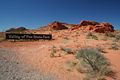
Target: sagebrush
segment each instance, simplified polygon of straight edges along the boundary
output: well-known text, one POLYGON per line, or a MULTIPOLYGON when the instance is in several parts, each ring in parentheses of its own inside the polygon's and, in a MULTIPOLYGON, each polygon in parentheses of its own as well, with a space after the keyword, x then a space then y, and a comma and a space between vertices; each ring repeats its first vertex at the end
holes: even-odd
POLYGON ((56 47, 54 46, 52 46, 51 50, 50 57, 55 57, 56 51, 56 47))
POLYGON ((96 48, 86 47, 88 48, 83 48, 78 51, 76 55, 76 57, 79 61, 79 63, 77 67, 77 70, 79 70, 79 72, 84 72, 88 75, 85 77, 89 77, 89 79, 100 79, 112 72, 111 67, 110 69, 110 64, 106 58, 102 55, 100 51, 99 52, 96 48))
POLYGON ((98 40, 98 37, 92 33, 90 31, 86 36, 87 39, 93 39, 98 40))

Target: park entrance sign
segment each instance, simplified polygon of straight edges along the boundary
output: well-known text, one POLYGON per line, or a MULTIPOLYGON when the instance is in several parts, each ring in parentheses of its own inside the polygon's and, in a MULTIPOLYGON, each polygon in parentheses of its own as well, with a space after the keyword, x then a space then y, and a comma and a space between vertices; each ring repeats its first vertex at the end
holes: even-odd
POLYGON ((47 40, 51 40, 52 39, 52 35, 50 34, 20 34, 10 33, 6 33, 6 39, 20 40, 26 40, 24 39, 28 40, 26 39, 33 40, 41 40, 39 39, 47 40))

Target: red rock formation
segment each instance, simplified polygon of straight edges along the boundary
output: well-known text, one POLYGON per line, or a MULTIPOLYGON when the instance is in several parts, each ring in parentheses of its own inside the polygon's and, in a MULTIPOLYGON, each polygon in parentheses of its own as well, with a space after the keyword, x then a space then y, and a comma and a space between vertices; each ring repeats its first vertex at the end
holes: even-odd
POLYGON ((100 25, 96 25, 94 31, 97 32, 101 33, 110 32, 114 32, 114 30, 113 26, 109 23, 101 23, 100 25))
POLYGON ((56 21, 55 22, 48 24, 49 30, 58 30, 69 29, 67 27, 63 25, 64 24, 56 21))
POLYGON ((57 30, 69 29, 70 31, 77 30, 82 30, 86 32, 87 31, 92 31, 102 33, 109 32, 113 32, 114 30, 113 26, 109 23, 99 23, 94 21, 90 21, 84 20, 86 21, 81 21, 80 24, 68 24, 56 21, 55 21, 51 23, 46 26, 39 28, 40 31, 57 30))
POLYGON ((99 25, 99 23, 94 21, 89 21, 85 20, 80 22, 80 26, 84 26, 93 25, 91 26, 99 25))
POLYGON ((92 31, 102 33, 109 32, 113 32, 114 31, 114 27, 109 23, 100 23, 93 21, 81 21, 79 25, 75 26, 72 28, 71 29, 71 30, 75 30, 80 28, 81 29, 87 31, 92 31))
POLYGON ((72 27, 71 30, 75 30, 80 28, 82 26, 78 25, 76 25, 72 27))
POLYGON ((93 28, 94 26, 99 24, 99 23, 94 21, 90 21, 84 20, 85 21, 81 21, 80 24, 77 25, 72 28, 71 30, 73 30, 81 28, 83 30, 93 30, 93 28))

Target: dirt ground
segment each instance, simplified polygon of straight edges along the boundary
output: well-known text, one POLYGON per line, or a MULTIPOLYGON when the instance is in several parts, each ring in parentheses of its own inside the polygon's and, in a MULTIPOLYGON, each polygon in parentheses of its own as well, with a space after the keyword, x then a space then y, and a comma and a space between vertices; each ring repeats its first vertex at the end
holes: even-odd
MULTIPOLYGON (((113 70, 117 72, 117 79, 115 80, 120 80, 120 61, 119 63, 120 55, 120 50, 113 50, 109 49, 110 46, 112 42, 113 41, 109 40, 106 41, 99 39, 100 40, 86 39, 85 35, 87 34, 83 32, 73 32, 63 31, 65 30, 57 32, 52 32, 54 40, 48 41, 40 40, 42 41, 35 41, 29 42, 31 41, 25 42, 14 42, 6 41, 0 42, 0 80, 83 80, 84 76, 84 74, 80 73, 76 70, 75 69, 71 70, 67 70, 69 69, 69 66, 66 65, 66 62, 70 61, 75 59, 75 55, 72 54, 64 55, 64 53, 60 51, 60 47, 65 47, 70 48, 76 50, 80 49, 81 47, 90 46, 94 47, 99 46, 101 47, 107 52, 102 54, 107 58, 108 58, 112 65, 113 70), (56 57, 52 58, 50 56, 50 52, 53 45, 56 47, 57 51, 56 57)), ((106 79, 109 80, 113 80, 115 79, 109 78, 106 79)), ((116 44, 120 45, 119 43, 116 44)), ((100 36, 101 38, 101 35, 100 36)))

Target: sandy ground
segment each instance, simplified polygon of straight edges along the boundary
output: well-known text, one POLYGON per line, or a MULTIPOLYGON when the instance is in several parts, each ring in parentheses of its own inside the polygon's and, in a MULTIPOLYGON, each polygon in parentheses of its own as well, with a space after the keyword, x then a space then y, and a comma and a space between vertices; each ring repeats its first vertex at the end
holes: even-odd
POLYGON ((29 65, 23 63, 22 64, 20 59, 16 54, 16 53, 8 49, 6 49, 0 48, 0 80, 56 80, 57 77, 55 75, 47 74, 46 74, 39 70, 33 68, 29 65))
MULTIPOLYGON (((60 51, 60 47, 67 47, 76 50, 82 47, 87 46, 94 46, 92 47, 100 46, 105 49, 106 53, 104 53, 105 57, 107 57, 111 63, 113 68, 117 73, 117 79, 115 80, 120 80, 120 65, 119 61, 120 57, 120 50, 109 50, 110 44, 113 43, 109 40, 105 41, 99 40, 93 40, 89 39, 89 40, 85 38, 85 33, 81 32, 72 32, 63 31, 59 32, 54 32, 53 34, 53 38, 56 40, 48 41, 43 41, 25 42, 10 42, 8 41, 0 42, 0 67, 3 67, 1 68, 0 69, 0 80, 41 80, 83 80, 84 74, 80 73, 76 70, 74 69, 70 71, 67 69, 69 68, 66 64, 66 62, 76 59, 75 58, 74 54, 64 55, 64 53, 60 51), (57 50, 57 52, 56 57, 52 58, 50 56, 50 52, 53 45, 56 46, 57 50), (59 54, 61 54, 61 57, 59 57, 59 54), (14 52, 9 52, 9 51, 13 51, 14 52), (67 37, 68 39, 65 38, 67 37), (11 57, 6 57, 9 56, 11 57), (16 58, 11 58, 14 57, 16 58)), ((108 78, 108 80, 113 80, 115 79, 108 78)))

